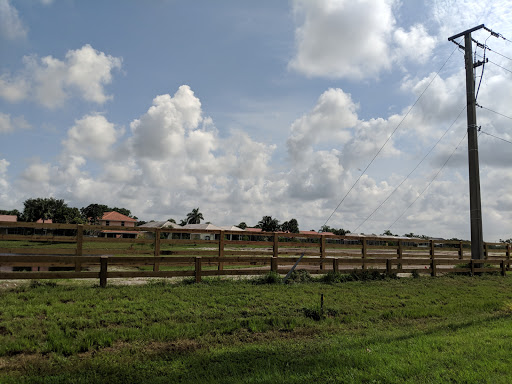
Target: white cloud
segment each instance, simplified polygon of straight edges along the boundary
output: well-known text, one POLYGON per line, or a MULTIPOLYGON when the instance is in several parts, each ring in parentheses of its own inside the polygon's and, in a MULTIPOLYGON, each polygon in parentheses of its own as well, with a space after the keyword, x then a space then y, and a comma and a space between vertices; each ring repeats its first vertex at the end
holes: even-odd
POLYGON ((395 51, 395 55, 396 61, 409 60, 419 63, 423 62, 429 58, 437 42, 436 38, 429 35, 424 26, 420 24, 413 25, 408 32, 400 27, 394 31, 393 37, 397 47, 395 51))
POLYGON ((201 120, 201 104, 198 98, 196 98, 190 87, 182 85, 172 98, 169 94, 157 96, 153 101, 153 105, 146 114, 139 119, 132 122, 130 126, 134 135, 133 140, 133 147, 136 154, 140 157, 154 159, 162 159, 171 156, 182 156, 185 149, 185 136, 186 130, 196 129, 201 120))
POLYGON ((92 158, 103 159, 107 158, 110 154, 113 146, 122 133, 122 130, 116 130, 115 125, 111 123, 102 115, 89 115, 75 121, 75 125, 68 130, 67 139, 63 140, 63 145, 70 154, 79 155, 92 158))
POLYGON ((37 184, 47 184, 50 180, 50 172, 51 164, 42 164, 38 162, 35 162, 28 167, 22 174, 22 179, 28 183, 37 184))
POLYGON ((0 96, 11 102, 18 102, 29 98, 48 108, 55 108, 60 107, 72 96, 76 96, 93 103, 102 104, 111 99, 111 95, 106 95, 104 87, 112 82, 112 72, 121 67, 122 59, 110 56, 94 49, 87 43, 81 49, 68 51, 64 61, 58 59, 51 56, 47 56, 40 59, 34 55, 24 57, 24 70, 14 76, 4 74, 0 79, 0 96))
POLYGON ((23 116, 20 116, 12 118, 11 115, 0 112, 0 133, 5 133, 14 131, 18 130, 29 129, 31 128, 30 124, 27 122, 23 116))
POLYGON ((122 60, 93 49, 89 44, 85 44, 81 49, 68 51, 66 55, 67 73, 66 83, 70 86, 78 88, 85 100, 101 104, 113 98, 112 96, 106 95, 103 88, 105 84, 110 84, 112 80, 112 71, 121 67, 122 60))
POLYGON ((10 187, 9 183, 7 179, 7 174, 8 168, 10 164, 6 159, 0 159, 0 203, 4 206, 9 206, 13 199, 12 193, 10 193, 10 187))
POLYGON ((290 63, 290 67, 309 76, 320 76, 358 78, 375 77, 381 70, 390 68, 391 60, 388 47, 395 21, 392 12, 393 0, 321 0, 317 1, 295 0, 293 6, 299 25, 296 30, 297 53, 290 63))
POLYGON ((27 97, 29 89, 29 85, 27 80, 19 76, 14 78, 9 78, 11 77, 5 74, 0 76, 0 97, 10 102, 18 102, 23 100, 27 97))
POLYGON ((354 127, 357 122, 357 116, 356 111, 358 107, 352 100, 350 95, 345 93, 340 89, 329 89, 321 95, 312 111, 294 122, 291 127, 291 133, 287 142, 288 150, 294 161, 298 161, 308 149, 320 142, 324 142, 344 144, 351 138, 351 133, 346 129, 354 127))
POLYGON ((13 40, 20 38, 25 38, 27 34, 27 28, 23 24, 19 17, 17 9, 11 5, 9 0, 0 0, 0 35, 5 37, 6 39, 13 40))

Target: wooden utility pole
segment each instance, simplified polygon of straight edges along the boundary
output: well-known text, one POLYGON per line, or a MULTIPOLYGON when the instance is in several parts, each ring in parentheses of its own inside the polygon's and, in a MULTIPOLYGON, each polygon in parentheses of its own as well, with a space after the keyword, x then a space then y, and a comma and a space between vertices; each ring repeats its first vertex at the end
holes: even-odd
POLYGON ((480 186, 479 167, 478 144, 478 130, 476 116, 476 107, 475 88, 474 69, 484 62, 473 63, 472 40, 471 33, 485 27, 483 24, 460 33, 447 39, 455 43, 465 50, 466 87, 467 103, 467 122, 469 177, 471 234, 471 259, 484 259, 483 237, 480 186), (454 40, 464 35, 464 47, 454 41, 454 40))

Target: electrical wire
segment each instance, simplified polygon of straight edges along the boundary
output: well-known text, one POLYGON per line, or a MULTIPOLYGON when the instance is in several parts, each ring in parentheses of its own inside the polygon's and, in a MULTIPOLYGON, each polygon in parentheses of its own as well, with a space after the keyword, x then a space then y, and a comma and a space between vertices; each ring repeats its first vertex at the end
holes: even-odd
POLYGON ((500 56, 509 60, 512 61, 512 59, 492 49, 488 47, 487 48, 488 50, 494 53, 499 55, 500 56))
POLYGON ((432 83, 438 76, 440 72, 445 66, 453 55, 457 48, 457 46, 451 53, 447 59, 436 73, 435 75, 413 104, 409 109, 402 119, 395 128, 366 167, 361 173, 357 179, 348 191, 344 196, 330 215, 325 222, 323 226, 326 226, 329 221, 350 193, 358 183, 364 174, 369 168, 373 163, 377 157, 382 151, 385 146, 404 121, 421 98, 428 89, 432 83))
MULTIPOLYGON (((512 73, 512 71, 492 61, 488 59, 487 59, 489 63, 491 63, 504 70, 510 73, 512 73)), ((480 58, 484 58, 481 55, 477 54, 480 58)))
POLYGON ((481 130, 480 132, 487 135, 503 141, 508 143, 512 144, 512 141, 507 140, 502 138, 489 133, 481 130))
POLYGON ((482 106, 478 104, 476 104, 477 107, 487 110, 501 116, 512 120, 512 117, 508 116, 493 110, 486 107, 482 106))
POLYGON ((466 137, 467 135, 467 131, 464 136, 452 152, 448 158, 435 175, 432 179, 422 191, 416 198, 399 216, 387 229, 389 230, 390 228, 396 224, 396 223, 405 213, 423 194, 430 186, 444 168, 449 161, 453 156, 455 152, 459 147, 466 137))
MULTIPOLYGON (((487 40, 493 35, 491 34, 490 34, 485 41, 483 45, 483 52, 484 50, 482 64, 482 69, 480 77, 478 86, 475 97, 475 102, 478 98, 478 96, 481 84, 483 79, 486 61, 486 50, 488 49, 487 44, 487 40)), ((477 43, 477 47, 481 46, 480 43, 476 42, 477 43)), ((475 49, 475 53, 476 55, 476 51, 475 49)))
POLYGON ((448 128, 437 141, 434 145, 424 156, 421 160, 414 168, 387 197, 365 220, 354 229, 354 233, 363 225, 383 206, 399 188, 416 170, 424 161, 428 156, 436 147, 441 141, 453 126, 466 108, 466 106, 464 106, 455 119, 448 128))

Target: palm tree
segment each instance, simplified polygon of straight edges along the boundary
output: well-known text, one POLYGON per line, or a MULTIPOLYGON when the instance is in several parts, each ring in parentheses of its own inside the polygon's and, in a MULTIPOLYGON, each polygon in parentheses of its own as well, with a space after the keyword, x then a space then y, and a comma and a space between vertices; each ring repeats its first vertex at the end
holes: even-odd
POLYGON ((279 222, 277 219, 273 219, 272 216, 263 216, 261 220, 258 223, 257 227, 261 228, 263 232, 274 232, 278 230, 279 228, 279 222))
POLYGON ((199 208, 195 208, 197 209, 193 209, 190 213, 187 214, 186 223, 189 224, 200 224, 200 221, 205 219, 204 218, 203 215, 200 211, 199 213, 199 208))

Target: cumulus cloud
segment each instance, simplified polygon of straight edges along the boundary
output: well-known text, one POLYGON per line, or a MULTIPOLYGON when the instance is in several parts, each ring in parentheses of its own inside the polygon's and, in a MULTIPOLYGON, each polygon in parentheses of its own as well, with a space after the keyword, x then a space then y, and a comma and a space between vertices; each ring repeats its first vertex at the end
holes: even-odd
POLYGON ((133 133, 133 148, 137 155, 144 158, 157 159, 162 159, 172 155, 182 155, 185 148, 185 133, 187 129, 196 129, 201 120, 201 104, 199 100, 188 86, 185 85, 180 87, 172 98, 169 94, 157 96, 153 101, 153 106, 149 109, 147 113, 140 118, 132 122, 130 126, 133 133))
POLYGON ((356 111, 358 107, 352 100, 350 95, 345 93, 340 89, 329 89, 321 95, 312 111, 294 122, 291 127, 291 133, 287 143, 289 152, 295 161, 299 160, 301 156, 304 156, 304 152, 313 147, 316 143, 325 142, 344 144, 350 139, 351 133, 346 129, 353 127, 357 121, 357 116, 356 111))
POLYGON ((74 126, 68 130, 67 138, 63 142, 65 149, 71 154, 100 159, 104 159, 109 156, 113 146, 122 133, 122 130, 116 130, 115 125, 111 123, 102 115, 89 115, 75 121, 74 126))
POLYGON ((14 77, 5 74, 0 76, 0 97, 12 103, 19 102, 27 98, 28 93, 29 89, 29 85, 27 80, 20 76, 14 77))
POLYGON ((297 55, 290 61, 290 67, 309 76, 349 77, 357 78, 374 77, 383 69, 389 69, 391 62, 388 52, 388 45, 395 21, 392 12, 393 0, 357 0, 353 1, 343 0, 332 1, 326 0, 315 1, 297 0, 293 2, 295 12, 299 25, 296 30, 297 55))
POLYGON ((436 38, 429 35, 425 28, 422 24, 416 24, 407 31, 401 28, 396 29, 393 34, 394 41, 397 46, 395 50, 395 57, 397 61, 409 60, 414 62, 421 63, 429 58, 437 42, 436 38))
POLYGON ((398 0, 321 0, 317 1, 295 0, 293 6, 297 24, 295 33, 296 47, 296 54, 289 63, 289 67, 308 76, 358 79, 378 77, 381 71, 389 70, 394 63, 407 61, 420 62, 426 60, 431 54, 437 40, 429 34, 423 24, 415 24, 408 29, 396 28, 396 21, 393 10, 401 5, 398 0))
POLYGON ((122 59, 114 57, 98 51, 87 44, 77 50, 71 50, 66 53, 65 60, 60 60, 51 56, 39 58, 34 55, 23 58, 24 68, 21 72, 15 75, 1 75, 0 80, 0 96, 10 102, 18 102, 29 98, 45 107, 53 109, 62 106, 66 100, 73 96, 77 96, 87 101, 98 104, 102 104, 114 97, 105 93, 104 87, 112 82, 112 72, 121 67, 122 59))
POLYGON ((25 129, 30 129, 31 127, 29 123, 25 119, 23 116, 13 117, 9 114, 7 114, 0 112, 0 133, 5 133, 25 129))
POLYGON ((19 17, 17 9, 11 4, 9 0, 0 0, 0 35, 9 40, 14 40, 20 38, 25 38, 27 34, 27 29, 19 17))

